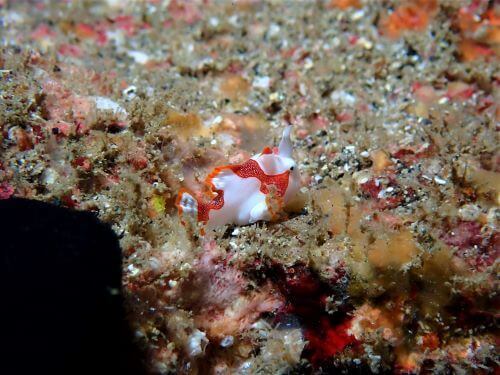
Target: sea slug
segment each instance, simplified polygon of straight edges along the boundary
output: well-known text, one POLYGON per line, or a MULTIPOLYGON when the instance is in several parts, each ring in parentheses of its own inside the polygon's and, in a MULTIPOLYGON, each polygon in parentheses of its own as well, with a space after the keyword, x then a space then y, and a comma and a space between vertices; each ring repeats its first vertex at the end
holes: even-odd
POLYGON ((292 157, 293 150, 290 138, 291 126, 287 126, 284 131, 279 147, 265 147, 262 152, 254 156, 242 164, 215 167, 205 180, 206 191, 198 194, 194 193, 188 189, 180 189, 176 203, 180 218, 184 215, 192 215, 208 229, 212 229, 227 224, 247 225, 261 220, 269 221, 277 218, 285 205, 296 195, 300 187, 300 175, 296 164, 292 157))

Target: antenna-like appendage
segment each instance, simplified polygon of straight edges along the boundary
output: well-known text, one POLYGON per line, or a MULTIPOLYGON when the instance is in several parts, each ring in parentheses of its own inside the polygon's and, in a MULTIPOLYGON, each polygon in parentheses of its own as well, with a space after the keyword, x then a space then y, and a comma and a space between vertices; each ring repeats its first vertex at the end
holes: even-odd
POLYGON ((280 156, 288 158, 292 158, 292 155, 293 149, 290 137, 292 126, 288 126, 284 129, 282 139, 280 143, 278 148, 280 156))

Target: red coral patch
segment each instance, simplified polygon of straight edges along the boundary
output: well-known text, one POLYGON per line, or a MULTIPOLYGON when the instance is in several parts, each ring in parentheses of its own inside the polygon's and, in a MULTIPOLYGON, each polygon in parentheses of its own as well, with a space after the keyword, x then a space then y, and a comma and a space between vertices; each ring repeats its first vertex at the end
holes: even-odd
POLYGON ((305 337, 309 343, 306 349, 311 352, 310 361, 315 365, 329 359, 343 351, 347 346, 356 343, 355 337, 349 334, 348 331, 351 326, 351 319, 347 319, 336 325, 329 321, 327 317, 321 317, 318 329, 307 329, 305 332, 305 337))

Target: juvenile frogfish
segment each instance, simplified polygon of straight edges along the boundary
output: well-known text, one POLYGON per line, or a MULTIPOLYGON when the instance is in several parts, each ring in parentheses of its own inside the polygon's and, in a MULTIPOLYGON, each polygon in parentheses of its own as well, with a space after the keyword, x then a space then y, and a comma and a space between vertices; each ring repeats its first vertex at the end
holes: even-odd
POLYGON ((293 158, 293 148, 290 138, 291 126, 287 126, 284 131, 279 147, 267 147, 260 153, 241 164, 215 167, 205 180, 206 188, 204 192, 196 194, 188 189, 180 189, 176 202, 181 219, 184 215, 191 215, 203 224, 203 229, 212 229, 227 224, 245 225, 261 221, 269 221, 277 218, 285 205, 295 196, 300 188, 300 175, 296 164, 293 158))

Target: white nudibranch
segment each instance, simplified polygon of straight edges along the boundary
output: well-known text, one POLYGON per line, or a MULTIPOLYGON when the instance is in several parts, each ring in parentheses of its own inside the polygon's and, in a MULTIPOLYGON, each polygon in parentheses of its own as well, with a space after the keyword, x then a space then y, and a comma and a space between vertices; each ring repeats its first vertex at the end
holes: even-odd
POLYGON ((271 148, 267 147, 260 153, 241 164, 216 167, 206 178, 207 192, 195 194, 188 189, 183 189, 179 192, 176 204, 180 215, 191 215, 210 229, 227 224, 247 225, 261 220, 268 221, 277 218, 284 206, 296 195, 300 188, 300 175, 293 157, 293 147, 290 139, 291 125, 284 130, 282 139, 278 147, 271 148))

